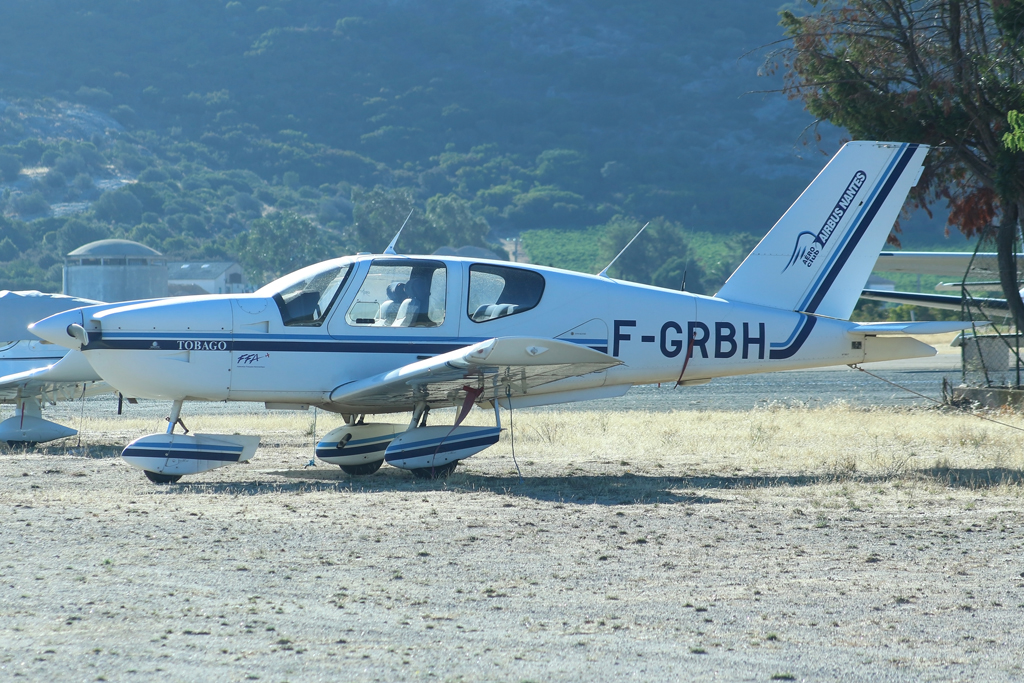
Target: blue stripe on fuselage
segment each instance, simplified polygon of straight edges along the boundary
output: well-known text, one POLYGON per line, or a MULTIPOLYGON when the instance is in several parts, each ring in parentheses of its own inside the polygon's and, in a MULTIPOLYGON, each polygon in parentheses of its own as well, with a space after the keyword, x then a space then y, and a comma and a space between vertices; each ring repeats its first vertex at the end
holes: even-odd
MULTIPOLYGON (((444 338, 435 341, 428 337, 420 337, 412 339, 397 339, 393 337, 353 338, 349 341, 331 337, 327 338, 303 335, 300 339, 288 335, 258 336, 254 339, 249 335, 231 336, 209 334, 205 335, 189 335, 189 339, 213 343, 226 342, 225 352, 373 353, 382 354, 397 354, 438 355, 460 349, 490 338, 444 338)), ((113 350, 206 351, 211 349, 183 349, 178 343, 184 335, 175 335, 148 333, 143 337, 124 333, 104 334, 91 334, 90 343, 83 350, 113 350)), ((607 340, 563 340, 573 343, 607 353, 607 340)))
POLYGON ((803 316, 803 324, 797 327, 798 332, 794 341, 790 346, 780 349, 771 349, 769 352, 769 359, 788 359, 798 352, 810 334, 815 325, 817 318, 813 316, 803 316))

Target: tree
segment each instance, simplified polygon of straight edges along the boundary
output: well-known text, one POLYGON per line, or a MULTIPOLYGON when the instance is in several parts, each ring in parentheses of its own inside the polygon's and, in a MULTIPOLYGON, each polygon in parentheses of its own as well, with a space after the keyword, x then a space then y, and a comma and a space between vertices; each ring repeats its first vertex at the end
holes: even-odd
POLYGON ((289 212, 272 212, 265 217, 253 221, 248 231, 239 235, 236 244, 239 260, 247 272, 250 282, 263 284, 294 270, 331 257, 326 251, 327 246, 317 227, 306 218, 289 212))
POLYGON ((1010 111, 1008 114, 1008 122, 1011 130, 1003 136, 1003 144, 1008 150, 1013 151, 1024 152, 1024 114, 1017 111, 1010 111))
POLYGON ((20 251, 9 237, 4 237, 0 242, 0 261, 11 261, 15 259, 20 255, 20 251))
POLYGON ((369 191, 357 189, 352 192, 353 212, 353 222, 345 232, 345 237, 353 251, 361 252, 382 253, 401 228, 402 232, 396 248, 403 253, 430 253, 436 247, 428 248, 434 241, 429 234, 429 225, 422 211, 415 210, 415 201, 410 190, 404 188, 388 189, 378 186, 369 191))
POLYGON ((55 244, 59 254, 64 255, 86 244, 109 237, 109 231, 103 226, 86 222, 77 218, 73 218, 66 221, 62 227, 56 231, 55 244))
MULTIPOLYGON (((679 224, 659 218, 651 221, 643 233, 618 259, 609 271, 613 277, 678 290, 686 278, 686 291, 703 293, 703 269, 693 257, 682 228, 679 224)), ((600 243, 602 262, 609 263, 637 233, 642 226, 638 220, 617 215, 608 223, 600 243)))
POLYGON ((16 180, 22 169, 22 162, 18 157, 10 154, 0 153, 0 180, 10 182, 16 180))
POLYGON ((385 189, 378 186, 371 191, 353 190, 353 223, 344 233, 353 250, 381 253, 401 227, 405 224, 396 247, 397 252, 409 254, 429 254, 444 246, 454 247, 473 246, 492 248, 486 239, 490 229, 486 220, 474 214, 468 202, 453 194, 435 196, 427 201, 425 212, 418 208, 409 189, 385 189))
POLYGON ((143 211, 143 204, 130 189, 126 187, 104 193, 92 206, 93 213, 97 219, 101 221, 127 224, 132 226, 140 222, 143 211))
POLYGON ((1016 131, 1009 113, 1024 107, 1024 0, 808 0, 816 10, 801 18, 789 11, 781 12, 781 22, 793 44, 773 55, 787 67, 787 93, 803 100, 810 113, 847 129, 855 138, 921 142, 934 147, 923 175, 912 196, 919 207, 944 197, 950 205, 950 221, 969 237, 995 238, 1002 288, 1018 326, 1024 325, 1024 305, 1019 294, 1013 248, 1019 222, 1024 213, 1024 151, 1002 141, 1005 133, 1016 131))
POLYGON ((433 235, 445 242, 436 246, 449 246, 457 249, 464 246, 475 246, 485 248, 493 248, 486 240, 490 229, 486 220, 474 214, 468 202, 453 194, 446 195, 436 195, 427 201, 426 218, 433 228, 433 235))

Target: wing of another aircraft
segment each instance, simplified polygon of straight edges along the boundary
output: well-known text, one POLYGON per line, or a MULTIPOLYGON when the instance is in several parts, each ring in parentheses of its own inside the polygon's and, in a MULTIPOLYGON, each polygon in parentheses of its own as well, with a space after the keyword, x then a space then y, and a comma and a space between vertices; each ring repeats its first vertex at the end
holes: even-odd
MULTIPOLYGON (((962 276, 970 268, 972 278, 987 278, 998 279, 997 255, 993 253, 947 252, 881 252, 873 268, 874 271, 944 276, 962 276)), ((1024 257, 1023 253, 1017 257, 1024 257)))
POLYGON ((99 376, 79 351, 68 351, 66 355, 57 362, 47 366, 0 377, 0 401, 14 400, 22 396, 41 396, 46 400, 82 398, 83 388, 88 396, 111 391, 111 388, 99 376))
POLYGON ((81 307, 97 305, 103 302, 57 294, 43 293, 36 291, 14 291, 2 290, 0 294, 0 341, 36 339, 35 335, 27 332, 28 325, 59 312, 81 307))
POLYGON ((387 373, 341 385, 332 392, 330 400, 347 412, 360 413, 408 410, 419 404, 425 403, 432 408, 462 405, 467 388, 483 390, 477 400, 483 401, 506 397, 508 391, 513 397, 523 395, 540 386, 564 379, 602 371, 623 364, 620 360, 584 346, 552 339, 513 337, 503 337, 482 342, 425 360, 410 364, 387 373))
POLYGON ((80 353, 68 352, 62 347, 43 343, 27 330, 28 325, 56 313, 101 303, 69 296, 31 291, 0 291, 0 404, 16 404, 14 416, 0 422, 0 442, 28 444, 44 442, 78 433, 73 429, 42 419, 42 403, 80 398, 111 390, 80 353))
POLYGON ((78 399, 110 391, 109 385, 101 379, 81 353, 77 351, 69 351, 64 357, 50 365, 7 375, 0 378, 0 403, 17 403, 15 415, 0 423, 0 442, 28 444, 44 442, 75 435, 78 431, 42 418, 42 403, 78 399))
MULTIPOLYGON (((941 309, 958 311, 962 310, 961 296, 935 294, 865 289, 861 294, 861 298, 870 300, 901 304, 909 304, 941 309)), ((998 317, 1007 316, 1008 309, 1005 299, 977 297, 972 297, 972 306, 980 306, 985 313, 998 317)))

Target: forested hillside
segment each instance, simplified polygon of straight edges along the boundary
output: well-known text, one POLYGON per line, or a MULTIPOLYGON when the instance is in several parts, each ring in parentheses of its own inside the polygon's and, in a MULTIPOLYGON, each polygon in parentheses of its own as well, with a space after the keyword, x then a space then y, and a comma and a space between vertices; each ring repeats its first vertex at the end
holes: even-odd
MULTIPOLYGON (((749 94, 779 86, 778 78, 758 78, 761 54, 747 52, 781 38, 776 5, 750 0, 714 3, 501 0, 335 1, 262 0, 147 2, 132 0, 5 0, 0 15, 0 288, 59 289, 61 256, 84 241, 127 236, 180 258, 241 258, 256 280, 322 257, 383 248, 410 210, 415 210, 399 249, 430 252, 440 246, 495 245, 500 238, 554 231, 569 245, 587 241, 600 260, 632 226, 657 217, 651 258, 678 261, 666 270, 660 262, 619 274, 675 287, 679 268, 699 270, 714 284, 755 236, 763 234, 825 162, 819 149, 799 143, 810 116, 779 94, 749 94)), ((557 250, 549 263, 588 268, 577 252, 560 264, 557 250)))

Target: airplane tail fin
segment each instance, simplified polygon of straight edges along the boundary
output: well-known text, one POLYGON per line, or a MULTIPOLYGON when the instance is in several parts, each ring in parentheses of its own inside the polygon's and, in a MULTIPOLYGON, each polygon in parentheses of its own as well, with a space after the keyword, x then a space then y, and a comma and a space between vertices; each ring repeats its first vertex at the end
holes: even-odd
POLYGON ((724 284, 717 296, 723 299, 844 319, 849 318, 909 191, 919 180, 928 146, 914 144, 857 141, 846 143, 724 284))

